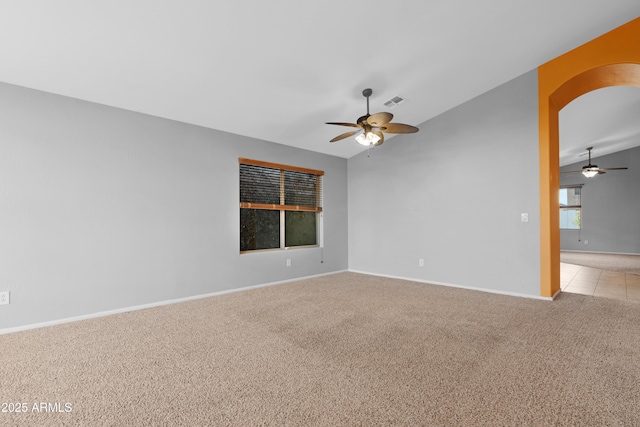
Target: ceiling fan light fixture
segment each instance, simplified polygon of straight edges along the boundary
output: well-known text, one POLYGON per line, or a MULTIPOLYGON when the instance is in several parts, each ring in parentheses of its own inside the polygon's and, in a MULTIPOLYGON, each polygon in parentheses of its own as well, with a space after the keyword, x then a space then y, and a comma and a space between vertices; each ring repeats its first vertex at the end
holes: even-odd
POLYGON ((370 131, 366 131, 368 132, 363 132, 356 136, 356 141, 360 144, 365 146, 369 146, 373 144, 375 145, 380 139, 380 137, 374 133, 370 131))
POLYGON ((592 167, 594 168, 584 168, 582 172, 582 173, 585 177, 589 178, 593 177, 599 173, 597 167, 592 167))

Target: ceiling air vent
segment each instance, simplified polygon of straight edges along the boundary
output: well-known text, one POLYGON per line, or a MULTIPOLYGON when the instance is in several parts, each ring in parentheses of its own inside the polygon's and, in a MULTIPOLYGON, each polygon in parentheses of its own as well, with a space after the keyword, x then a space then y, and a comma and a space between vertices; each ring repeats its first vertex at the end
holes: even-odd
POLYGON ((406 99, 402 97, 398 96, 394 96, 394 97, 384 103, 385 107, 389 108, 393 108, 407 101, 406 100, 406 99))

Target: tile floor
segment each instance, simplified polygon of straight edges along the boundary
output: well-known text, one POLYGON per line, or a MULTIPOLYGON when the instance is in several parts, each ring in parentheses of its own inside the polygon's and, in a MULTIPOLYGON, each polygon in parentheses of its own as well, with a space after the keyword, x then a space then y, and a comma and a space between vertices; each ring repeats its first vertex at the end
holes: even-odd
POLYGON ((633 300, 640 301, 640 275, 604 270, 565 263, 561 263, 561 291, 567 292, 611 298, 633 300))

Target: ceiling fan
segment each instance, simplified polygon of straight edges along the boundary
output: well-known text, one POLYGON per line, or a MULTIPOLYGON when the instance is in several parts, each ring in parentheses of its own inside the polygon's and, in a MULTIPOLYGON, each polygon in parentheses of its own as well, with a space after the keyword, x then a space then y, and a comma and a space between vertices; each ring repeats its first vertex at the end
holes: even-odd
POLYGON ((585 177, 590 178, 596 175, 607 173, 604 171, 619 170, 627 170, 627 167, 607 168, 601 168, 596 165, 591 165, 591 151, 594 147, 589 147, 587 148, 589 159, 588 165, 582 167, 582 170, 579 170, 563 172, 563 174, 582 173, 585 177))
POLYGON ((331 122, 326 122, 326 124, 353 127, 360 129, 341 134, 330 140, 331 143, 356 135, 356 141, 362 145, 367 146, 376 146, 381 145, 384 141, 384 133, 400 134, 407 133, 415 133, 419 131, 418 128, 410 125, 398 123, 390 123, 394 115, 387 112, 376 113, 371 115, 369 113, 369 98, 372 94, 372 89, 368 88, 362 91, 362 95, 367 98, 367 114, 357 119, 357 123, 331 122))

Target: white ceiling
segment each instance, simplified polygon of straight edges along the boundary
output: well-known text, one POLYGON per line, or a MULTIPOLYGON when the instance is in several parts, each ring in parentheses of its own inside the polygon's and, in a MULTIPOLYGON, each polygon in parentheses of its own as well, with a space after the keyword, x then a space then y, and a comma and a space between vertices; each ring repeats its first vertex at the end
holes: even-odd
MULTIPOLYGON (((639 0, 543 0, 520 2, 509 0, 395 0, 329 0, 310 2, 295 0, 207 0, 129 0, 125 2, 73 0, 0 0, 0 81, 347 158, 364 150, 351 138, 330 145, 329 140, 346 129, 323 124, 327 121, 353 121, 367 110, 361 90, 372 87, 371 112, 386 110, 382 103, 397 94, 409 100, 392 110, 394 121, 416 125, 524 73, 565 52, 640 16, 639 0)), ((562 149, 572 153, 590 146, 604 146, 608 138, 617 143, 637 130, 627 129, 610 135, 586 133, 569 135, 562 149)))

